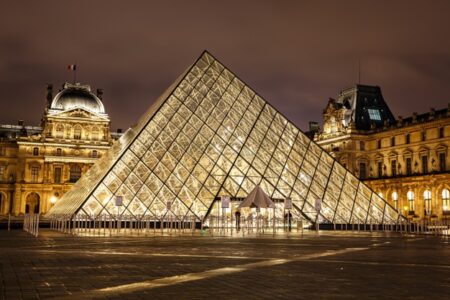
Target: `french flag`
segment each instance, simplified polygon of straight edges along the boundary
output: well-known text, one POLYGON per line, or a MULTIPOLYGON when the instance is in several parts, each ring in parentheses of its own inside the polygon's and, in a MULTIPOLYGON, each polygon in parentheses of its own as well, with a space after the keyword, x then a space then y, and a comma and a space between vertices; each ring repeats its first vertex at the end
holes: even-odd
POLYGON ((74 64, 70 64, 72 65, 68 65, 68 70, 76 70, 77 66, 74 64))

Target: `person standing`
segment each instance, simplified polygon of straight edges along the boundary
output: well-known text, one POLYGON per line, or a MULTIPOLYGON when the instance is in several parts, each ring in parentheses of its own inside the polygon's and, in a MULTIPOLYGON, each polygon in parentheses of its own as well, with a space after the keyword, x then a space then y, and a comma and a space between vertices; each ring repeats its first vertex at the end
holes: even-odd
POLYGON ((235 214, 236 230, 239 231, 240 229, 240 222, 241 214, 239 209, 237 210, 236 210, 235 214))

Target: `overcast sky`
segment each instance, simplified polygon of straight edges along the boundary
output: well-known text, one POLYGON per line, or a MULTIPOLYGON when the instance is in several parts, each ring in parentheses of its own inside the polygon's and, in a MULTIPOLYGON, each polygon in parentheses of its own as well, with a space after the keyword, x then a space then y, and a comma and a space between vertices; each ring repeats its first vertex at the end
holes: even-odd
POLYGON ((234 72, 302 129, 306 129, 309 120, 322 121, 322 111, 330 97, 336 98, 340 90, 354 85, 358 80, 358 58, 361 62, 361 84, 380 85, 384 96, 394 115, 408 116, 415 112, 428 112, 430 108, 446 108, 450 98, 450 1, 192 1, 10 1, 0 0, 0 123, 16 124, 18 119, 24 119, 27 125, 38 125, 43 113, 47 83, 53 83, 58 90, 65 81, 72 81, 72 75, 67 69, 68 64, 78 63, 78 80, 104 90, 104 104, 112 122, 112 129, 127 128, 134 124, 144 110, 206 49, 234 72))

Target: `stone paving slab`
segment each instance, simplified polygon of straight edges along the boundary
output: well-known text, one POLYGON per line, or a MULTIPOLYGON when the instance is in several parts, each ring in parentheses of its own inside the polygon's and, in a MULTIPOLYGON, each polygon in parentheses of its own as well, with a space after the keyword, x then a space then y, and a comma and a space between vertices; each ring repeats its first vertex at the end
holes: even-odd
POLYGON ((450 253, 448 238, 381 233, 347 232, 310 232, 272 237, 202 237, 198 236, 129 238, 125 237, 74 237, 48 230, 42 230, 38 239, 20 230, 0 230, 0 299, 209 299, 354 299, 448 299, 450 284, 450 253))

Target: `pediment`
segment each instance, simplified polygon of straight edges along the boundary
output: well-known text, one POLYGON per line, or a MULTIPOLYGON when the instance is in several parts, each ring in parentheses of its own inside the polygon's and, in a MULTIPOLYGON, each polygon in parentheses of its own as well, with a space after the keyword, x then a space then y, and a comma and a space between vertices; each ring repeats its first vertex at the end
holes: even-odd
POLYGON ((82 108, 74 108, 69 110, 53 113, 52 116, 64 117, 73 118, 100 118, 104 119, 105 117, 82 108))

